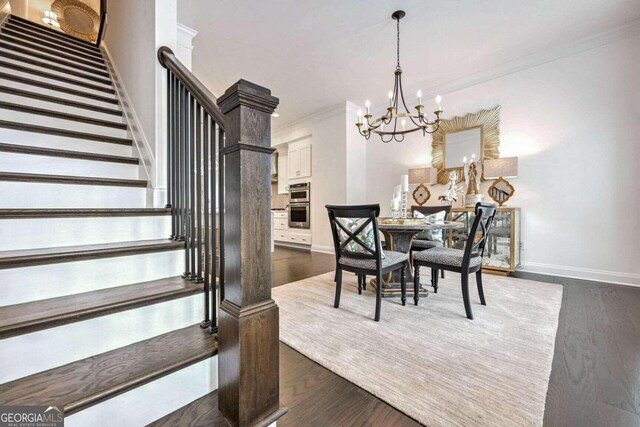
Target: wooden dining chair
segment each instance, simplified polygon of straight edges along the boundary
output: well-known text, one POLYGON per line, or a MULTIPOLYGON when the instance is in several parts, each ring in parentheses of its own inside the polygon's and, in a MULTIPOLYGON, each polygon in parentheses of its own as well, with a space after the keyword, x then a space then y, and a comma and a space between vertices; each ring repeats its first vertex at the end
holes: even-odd
MULTIPOLYGON (((441 241, 435 240, 431 238, 423 238, 420 233, 413 241, 410 251, 410 260, 412 261, 414 251, 421 251, 427 249, 431 249, 435 247, 440 247, 445 246, 447 230, 435 230, 428 233, 432 235, 435 233, 441 233, 442 235, 441 241)), ((451 205, 444 205, 440 206, 412 206, 411 209, 412 216, 415 216, 415 211, 425 216, 433 215, 444 211, 444 220, 447 219, 452 207, 451 205)), ((444 270, 440 270, 441 277, 444 279, 444 270)), ((432 285, 435 291, 435 284, 434 286, 435 279, 432 278, 432 285)))
POLYGON ((375 276, 377 281, 376 295, 375 322, 380 320, 382 293, 382 275, 397 270, 401 271, 401 299, 402 305, 406 305, 406 270, 408 257, 406 254, 392 251, 383 251, 381 247, 377 222, 380 211, 379 205, 364 205, 344 206, 326 205, 333 237, 336 260, 336 289, 334 307, 339 308, 342 280, 342 272, 346 271, 358 274, 359 293, 367 274, 375 276))
POLYGON ((482 203, 478 202, 475 208, 475 218, 472 225, 463 250, 443 247, 439 247, 418 252, 413 256, 414 276, 414 303, 418 306, 420 281, 420 267, 425 266, 432 269, 432 277, 435 281, 433 289, 437 290, 438 284, 438 270, 446 270, 461 273, 461 284, 463 300, 467 318, 473 320, 473 315, 470 303, 468 286, 469 274, 475 273, 479 297, 482 305, 486 305, 482 282, 482 258, 487 239, 491 229, 497 208, 497 204, 482 203))

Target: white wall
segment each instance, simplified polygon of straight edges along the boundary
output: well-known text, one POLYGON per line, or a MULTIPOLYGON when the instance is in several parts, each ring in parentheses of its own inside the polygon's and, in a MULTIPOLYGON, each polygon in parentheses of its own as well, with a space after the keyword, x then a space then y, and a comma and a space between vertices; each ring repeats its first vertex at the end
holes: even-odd
POLYGON ((348 104, 342 103, 307 120, 282 128, 275 129, 272 136, 272 146, 292 142, 312 137, 312 168, 311 189, 311 218, 312 246, 315 250, 323 251, 332 250, 333 245, 328 218, 325 207, 326 204, 347 204, 346 147, 346 139, 345 118, 348 104))
POLYGON ((108 7, 108 23, 104 43, 121 80, 131 105, 125 107, 125 111, 134 124, 132 131, 144 162, 149 166, 149 177, 155 192, 152 203, 156 206, 164 206, 166 188, 166 71, 157 61, 157 50, 162 46, 168 46, 175 52, 177 48, 177 0, 138 0, 134 2, 125 0, 110 0, 108 7))
MULTIPOLYGON (((501 105, 501 156, 519 156, 519 178, 511 180, 517 192, 508 205, 522 207, 523 266, 525 270, 550 274, 640 285, 640 265, 635 258, 640 252, 640 228, 637 221, 640 210, 640 65, 640 36, 635 36, 451 93, 444 93, 444 119, 501 105)), ((384 144, 372 138, 367 145, 367 201, 380 203, 386 214, 394 186, 409 167, 428 165, 431 160, 431 138, 416 136, 404 142, 384 144)), ((433 186, 431 204, 437 204, 437 197, 445 186, 433 186)))

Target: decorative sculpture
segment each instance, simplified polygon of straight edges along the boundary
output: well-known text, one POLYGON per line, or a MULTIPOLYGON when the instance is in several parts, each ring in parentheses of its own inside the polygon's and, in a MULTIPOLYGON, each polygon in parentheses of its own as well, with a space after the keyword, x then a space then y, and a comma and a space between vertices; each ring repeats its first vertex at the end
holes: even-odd
POLYGON ((443 205, 451 205, 457 201, 458 197, 462 192, 462 185, 457 183, 457 175, 456 171, 451 171, 449 175, 449 180, 447 190, 437 199, 441 200, 443 205))

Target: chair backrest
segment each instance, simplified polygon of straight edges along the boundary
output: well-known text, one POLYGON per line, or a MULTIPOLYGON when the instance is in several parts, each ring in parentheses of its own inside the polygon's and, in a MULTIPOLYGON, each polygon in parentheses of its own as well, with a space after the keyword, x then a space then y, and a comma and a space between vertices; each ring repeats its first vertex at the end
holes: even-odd
POLYGON ((497 209, 497 204, 478 202, 475 207, 475 218, 470 230, 465 247, 462 268, 464 269, 468 268, 471 259, 477 257, 482 257, 484 249, 497 209))
POLYGON ((336 257, 336 262, 339 262, 340 257, 345 256, 356 258, 376 260, 378 266, 381 262, 381 248, 378 230, 377 219, 380 213, 380 207, 377 203, 370 205, 358 205, 346 206, 326 205, 329 217, 333 238, 336 257), (368 240, 363 236, 368 234, 368 240))
POLYGON ((439 212, 445 211, 445 219, 447 218, 451 210, 452 206, 450 205, 445 205, 441 206, 411 206, 411 213, 415 212, 415 211, 419 212, 425 216, 435 214, 439 212))

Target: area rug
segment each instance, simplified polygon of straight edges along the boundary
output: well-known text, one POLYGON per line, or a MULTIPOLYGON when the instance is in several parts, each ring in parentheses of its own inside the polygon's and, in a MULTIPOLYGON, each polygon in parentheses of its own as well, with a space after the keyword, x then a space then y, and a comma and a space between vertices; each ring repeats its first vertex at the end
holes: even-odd
POLYGON ((420 300, 420 306, 413 305, 411 293, 406 306, 401 306, 399 299, 383 300, 380 323, 373 321, 375 297, 370 285, 360 296, 357 292, 357 281, 354 275, 345 273, 340 308, 333 308, 335 286, 332 272, 274 288, 273 297, 280 308, 280 340, 306 356, 378 397, 423 424, 430 426, 541 426, 543 421, 545 398, 548 386, 562 296, 562 286, 558 285, 483 274, 487 306, 480 306, 473 277, 470 281, 474 321, 465 318, 458 274, 447 273, 447 279, 441 279, 438 292, 420 300))

